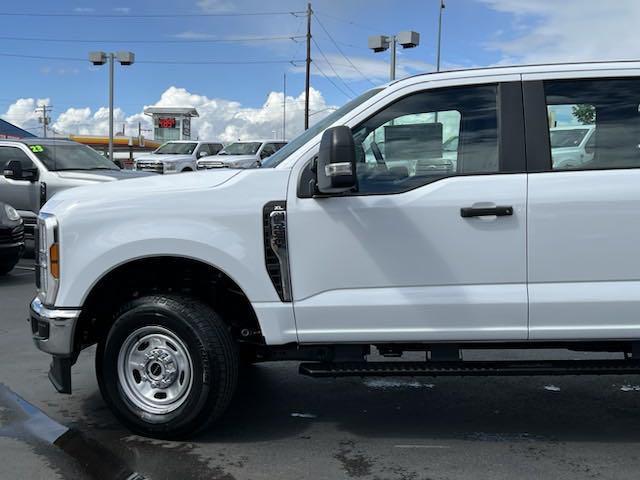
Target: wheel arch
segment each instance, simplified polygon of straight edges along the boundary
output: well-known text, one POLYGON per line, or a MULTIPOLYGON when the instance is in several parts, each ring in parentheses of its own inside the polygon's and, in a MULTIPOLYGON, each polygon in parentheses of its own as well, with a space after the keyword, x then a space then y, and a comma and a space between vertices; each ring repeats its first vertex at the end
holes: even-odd
POLYGON ((79 350, 99 341, 107 332, 114 320, 115 313, 122 304, 145 295, 161 293, 179 293, 188 295, 198 299, 214 308, 223 318, 237 339, 250 343, 263 344, 264 339, 258 318, 249 298, 235 279, 224 270, 201 259, 187 255, 165 254, 151 254, 124 260, 114 265, 97 278, 84 294, 82 302, 82 312, 74 333, 74 347, 79 350))

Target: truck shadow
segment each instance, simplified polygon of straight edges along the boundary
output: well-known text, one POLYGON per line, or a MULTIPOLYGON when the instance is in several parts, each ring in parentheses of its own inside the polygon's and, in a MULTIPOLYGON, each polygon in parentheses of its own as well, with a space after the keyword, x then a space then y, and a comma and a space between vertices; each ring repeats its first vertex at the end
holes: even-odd
MULTIPOLYGON (((640 378, 632 376, 586 377, 513 377, 491 378, 476 377, 424 378, 372 378, 312 379, 296 375, 297 365, 293 363, 255 365, 244 372, 241 385, 231 407, 224 417, 208 430, 188 440, 193 443, 257 442, 288 439, 295 440, 323 435, 327 429, 370 438, 381 437, 414 440, 456 439, 482 441, 540 441, 616 442, 640 441, 640 416, 637 411, 640 400, 640 378)), ((96 392, 84 400, 84 418, 92 418, 92 433, 99 437, 109 432, 120 437, 129 435, 113 418, 96 392)))

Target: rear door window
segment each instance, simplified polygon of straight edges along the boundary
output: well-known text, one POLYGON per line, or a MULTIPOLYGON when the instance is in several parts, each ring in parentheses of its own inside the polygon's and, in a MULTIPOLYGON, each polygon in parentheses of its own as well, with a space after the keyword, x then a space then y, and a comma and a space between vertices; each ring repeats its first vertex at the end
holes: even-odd
POLYGON ((569 170, 635 168, 640 167, 640 79, 585 79, 583 80, 561 80, 545 81, 544 85, 550 138, 550 148, 553 170, 569 170))

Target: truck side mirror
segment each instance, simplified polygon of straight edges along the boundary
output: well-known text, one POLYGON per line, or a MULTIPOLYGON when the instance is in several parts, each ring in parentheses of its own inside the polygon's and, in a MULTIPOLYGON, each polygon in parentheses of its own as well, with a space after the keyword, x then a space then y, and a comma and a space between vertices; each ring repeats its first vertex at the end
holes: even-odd
POLYGON ((338 126, 327 129, 323 134, 315 167, 316 185, 316 191, 320 194, 338 194, 357 190, 355 143, 350 129, 345 126, 338 126))
POLYGON ((3 176, 8 179, 35 182, 37 181, 39 176, 37 168, 23 169, 22 163, 17 160, 10 160, 4 168, 3 172, 3 176))
POLYGON ((210 154, 206 151, 201 151, 198 153, 198 157, 200 158, 208 156, 210 154))

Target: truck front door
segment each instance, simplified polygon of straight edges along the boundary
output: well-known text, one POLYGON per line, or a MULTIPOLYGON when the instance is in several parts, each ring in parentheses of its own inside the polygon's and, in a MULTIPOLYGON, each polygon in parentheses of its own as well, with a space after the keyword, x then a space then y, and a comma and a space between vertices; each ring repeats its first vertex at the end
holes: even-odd
POLYGON ((294 310, 300 342, 525 340, 527 336, 526 245, 526 175, 524 171, 524 138, 521 85, 519 81, 425 89, 425 85, 408 92, 397 92, 377 112, 364 114, 350 125, 356 141, 358 192, 329 198, 312 198, 303 180, 296 191, 291 188, 287 203, 288 230, 294 310), (443 151, 443 145, 458 136, 456 151, 443 151))

